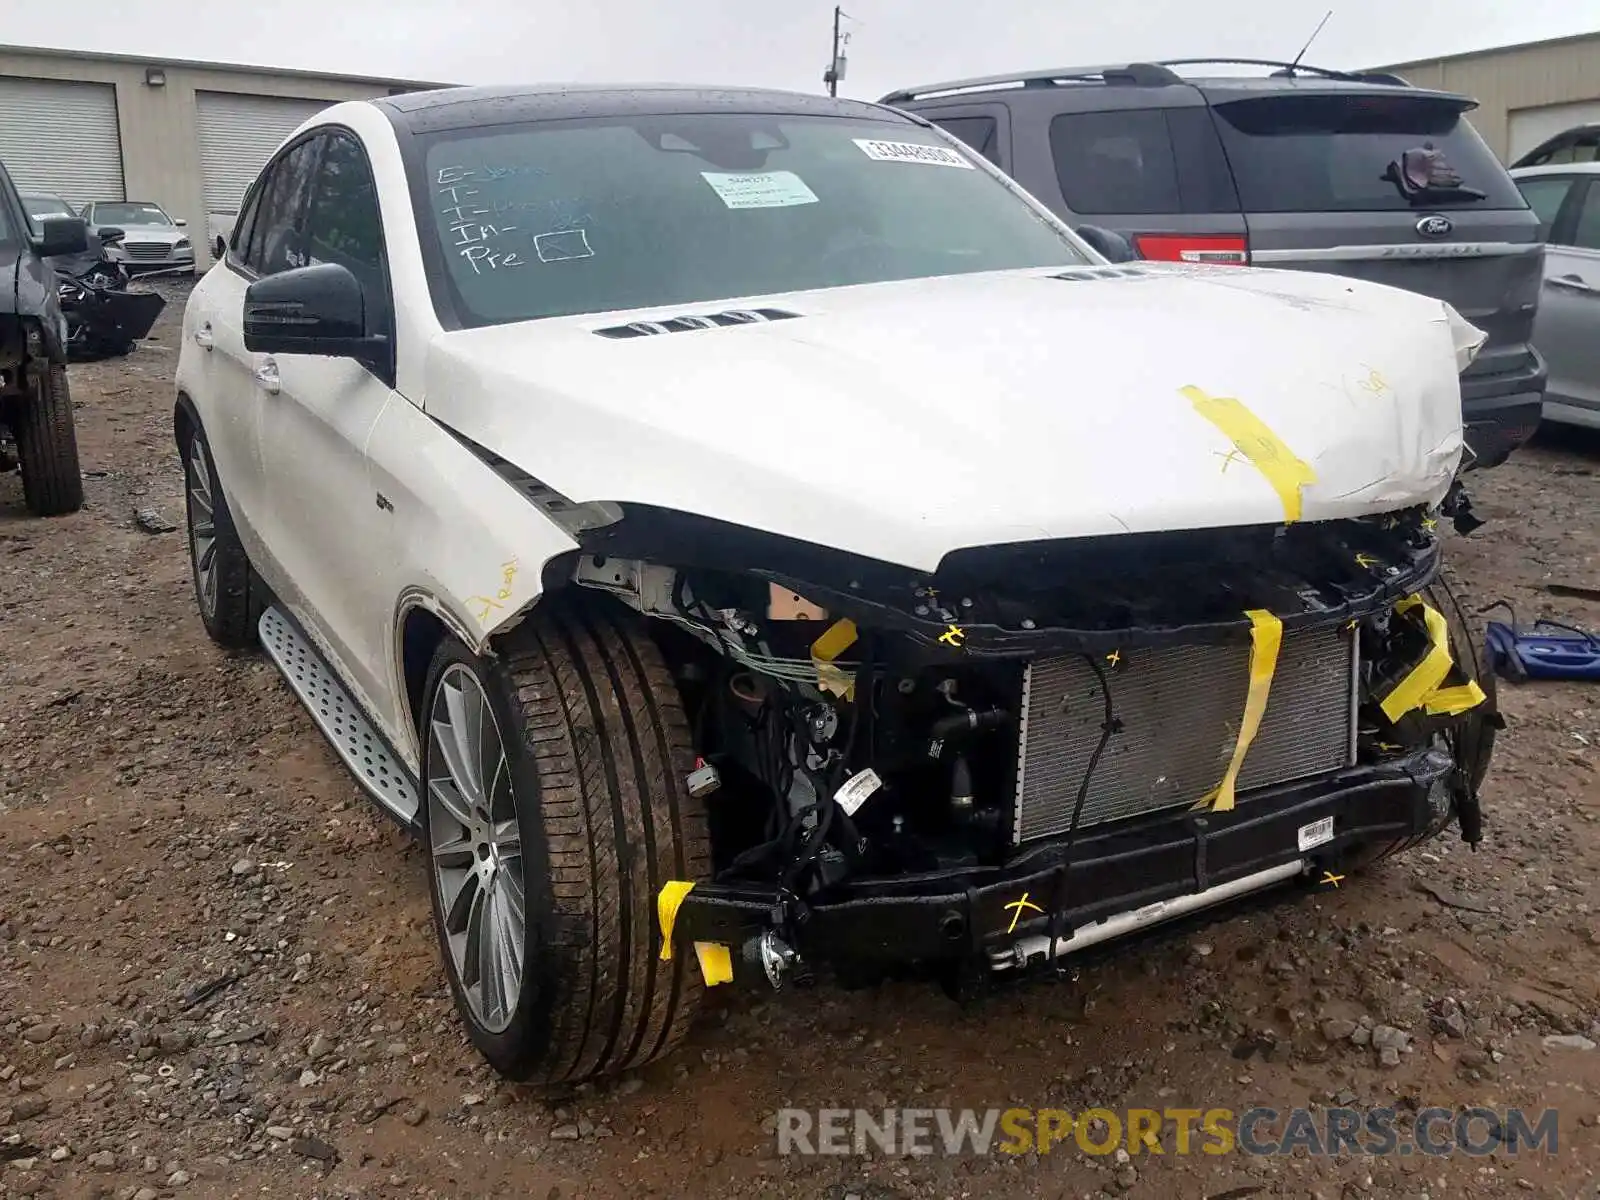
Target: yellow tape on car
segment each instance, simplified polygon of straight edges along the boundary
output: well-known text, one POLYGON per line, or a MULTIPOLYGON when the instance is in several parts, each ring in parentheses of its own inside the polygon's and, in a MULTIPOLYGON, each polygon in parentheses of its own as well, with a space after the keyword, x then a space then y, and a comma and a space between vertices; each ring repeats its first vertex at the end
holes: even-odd
POLYGON ((1210 422, 1232 441, 1238 452, 1251 462, 1277 493, 1283 506, 1286 522, 1299 521, 1302 513, 1301 488, 1317 481, 1316 473, 1310 465, 1296 456, 1277 434, 1236 398, 1213 396, 1196 386, 1188 385, 1179 389, 1200 415, 1210 422))
POLYGON ((854 699, 854 677, 834 664, 833 660, 855 643, 858 636, 857 628, 851 619, 843 618, 835 622, 816 639, 811 650, 819 688, 823 691, 836 695, 847 701, 854 699))
MULTIPOLYGON (((658 893, 658 917, 662 933, 661 961, 672 960, 672 937, 677 914, 684 900, 696 885, 690 881, 668 881, 658 893)), ((732 981, 731 950, 724 944, 697 941, 693 944, 704 982, 708 987, 732 981)))
POLYGON ((1380 703, 1380 708, 1389 722, 1395 722, 1408 713, 1420 708, 1431 715, 1452 715, 1469 710, 1485 700, 1486 696, 1475 681, 1447 688, 1441 686, 1455 664, 1449 648, 1448 624, 1444 616, 1417 595, 1412 595, 1395 605, 1395 613, 1401 614, 1420 607, 1430 648, 1421 662, 1408 673, 1380 703))
POLYGON ((1234 807, 1236 782, 1250 746, 1258 732, 1266 708, 1282 642, 1282 621, 1267 610, 1248 610, 1246 614, 1250 618, 1252 643, 1249 667, 1249 683, 1245 705, 1232 757, 1221 784, 1195 807, 1209 805, 1215 811, 1229 811, 1234 807))

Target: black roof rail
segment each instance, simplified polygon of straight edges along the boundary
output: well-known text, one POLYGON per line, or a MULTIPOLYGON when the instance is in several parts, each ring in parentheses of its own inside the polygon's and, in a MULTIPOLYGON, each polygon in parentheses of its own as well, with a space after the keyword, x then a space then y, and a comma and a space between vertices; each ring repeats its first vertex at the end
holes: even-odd
POLYGON ((1276 68, 1270 77, 1293 78, 1302 74, 1336 80, 1410 87, 1410 82, 1395 73, 1375 71, 1346 71, 1319 67, 1308 64, 1249 58, 1189 58, 1160 60, 1157 65, 1168 68, 1187 66, 1220 65, 1244 65, 1276 68))
POLYGON ((1148 87, 1172 86, 1184 83, 1182 78, 1162 64, 1135 62, 1115 65, 1077 67, 1002 74, 917 86, 893 91, 880 99, 879 104, 894 105, 930 95, 1013 86, 1028 88, 1047 88, 1066 83, 1102 83, 1148 87))

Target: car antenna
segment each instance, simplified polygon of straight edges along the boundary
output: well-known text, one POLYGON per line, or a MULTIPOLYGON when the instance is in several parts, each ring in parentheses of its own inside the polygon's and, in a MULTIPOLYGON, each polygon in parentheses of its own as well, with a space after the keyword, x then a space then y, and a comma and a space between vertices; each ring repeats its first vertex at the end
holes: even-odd
POLYGON ((1292 76, 1294 71, 1314 41, 1333 14, 1333 10, 1329 9, 1300 50, 1288 65, 1288 73, 1292 76))

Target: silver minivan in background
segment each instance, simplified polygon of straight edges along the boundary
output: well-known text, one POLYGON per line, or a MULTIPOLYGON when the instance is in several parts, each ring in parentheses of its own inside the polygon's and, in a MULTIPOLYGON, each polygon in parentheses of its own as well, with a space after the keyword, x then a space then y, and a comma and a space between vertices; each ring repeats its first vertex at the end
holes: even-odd
POLYGON ((1539 220, 1546 247, 1543 291, 1533 338, 1548 363, 1549 376, 1544 405, 1544 419, 1600 429, 1600 161, 1575 160, 1512 170, 1512 176, 1539 220))
POLYGON ((1542 246, 1538 221, 1503 166, 1465 118, 1476 102, 1462 95, 1413 87, 1395 75, 1345 72, 1261 61, 1170 60, 1166 62, 1032 72, 902 89, 880 101, 930 121, 978 151, 1101 248, 1120 249, 1121 241, 1096 236, 1101 228, 1120 235, 1143 259, 1252 265, 1340 273, 1445 299, 1489 338, 1462 381, 1464 420, 1476 467, 1496 466, 1533 433, 1540 417, 1547 368, 1531 342, 1540 291, 1542 246), (1266 75, 1218 75, 1216 68, 1271 69, 1266 75))

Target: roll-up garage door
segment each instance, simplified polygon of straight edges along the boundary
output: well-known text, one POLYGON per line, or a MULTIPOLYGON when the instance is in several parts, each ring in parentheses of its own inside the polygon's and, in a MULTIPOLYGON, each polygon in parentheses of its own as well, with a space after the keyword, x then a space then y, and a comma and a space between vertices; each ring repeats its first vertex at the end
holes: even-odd
POLYGON ((1508 162, 1514 161, 1546 139, 1575 126, 1600 122, 1600 100, 1590 100, 1514 110, 1508 116, 1508 162))
POLYGON ((114 85, 0 76, 0 156, 19 189, 56 193, 78 208, 93 201, 125 199, 116 96, 114 85))
POLYGON ((202 91, 196 93, 198 132, 205 201, 209 217, 210 237, 227 236, 246 191, 279 144, 305 120, 330 106, 328 101, 202 91))

